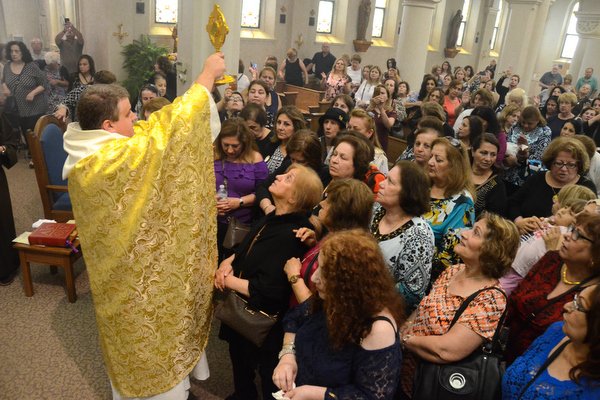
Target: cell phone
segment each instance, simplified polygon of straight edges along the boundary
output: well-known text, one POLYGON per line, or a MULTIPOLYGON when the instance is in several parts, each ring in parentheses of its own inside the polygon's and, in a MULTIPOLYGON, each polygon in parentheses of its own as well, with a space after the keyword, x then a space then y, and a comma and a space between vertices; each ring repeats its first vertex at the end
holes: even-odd
POLYGON ((70 22, 70 19, 69 18, 65 18, 65 23, 70 22))

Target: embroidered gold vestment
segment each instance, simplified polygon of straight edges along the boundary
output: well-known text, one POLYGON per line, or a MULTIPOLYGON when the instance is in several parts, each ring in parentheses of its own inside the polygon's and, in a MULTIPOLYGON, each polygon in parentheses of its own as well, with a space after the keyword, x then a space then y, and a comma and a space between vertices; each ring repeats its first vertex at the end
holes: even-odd
MULTIPOLYGON (((187 376, 199 360, 207 344, 212 317, 212 299, 214 272, 217 266, 216 225, 216 203, 211 132, 211 110, 207 90, 200 85, 194 85, 188 92, 144 121, 135 124, 135 136, 128 138, 118 135, 75 164, 69 173, 69 190, 91 286, 102 348, 109 376, 114 386, 123 397, 140 397, 159 394, 171 389, 187 376)), ((97 131, 82 131, 74 128, 69 126, 65 137, 65 149, 71 143, 81 144, 97 131)))

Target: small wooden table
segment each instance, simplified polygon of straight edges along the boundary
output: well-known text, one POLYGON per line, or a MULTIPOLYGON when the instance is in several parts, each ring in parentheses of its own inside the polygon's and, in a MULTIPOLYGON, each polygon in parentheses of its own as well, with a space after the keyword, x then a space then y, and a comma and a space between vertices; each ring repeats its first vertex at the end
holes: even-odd
POLYGON ((30 262, 49 265, 51 274, 56 274, 58 271, 57 267, 59 266, 65 269, 67 291, 69 302, 74 303, 77 299, 73 269, 73 264, 82 256, 81 247, 78 239, 74 239, 73 246, 79 251, 77 252, 68 247, 64 248, 58 247, 31 245, 16 243, 13 247, 18 250, 19 254, 26 296, 30 297, 34 295, 33 285, 30 267, 30 262))

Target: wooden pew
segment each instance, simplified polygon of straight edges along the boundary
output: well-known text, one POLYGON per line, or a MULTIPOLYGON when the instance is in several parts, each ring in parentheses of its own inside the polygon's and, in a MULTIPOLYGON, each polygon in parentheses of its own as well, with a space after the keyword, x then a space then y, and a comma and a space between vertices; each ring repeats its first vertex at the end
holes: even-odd
POLYGON ((311 112, 310 107, 319 105, 325 95, 325 91, 319 91, 288 84, 283 81, 278 81, 275 86, 275 91, 281 95, 283 104, 286 105, 294 105, 300 109, 305 114, 310 114, 311 112))
POLYGON ((407 143, 406 140, 400 139, 390 136, 389 138, 387 154, 389 168, 391 169, 398 158, 404 151, 407 147, 407 143))

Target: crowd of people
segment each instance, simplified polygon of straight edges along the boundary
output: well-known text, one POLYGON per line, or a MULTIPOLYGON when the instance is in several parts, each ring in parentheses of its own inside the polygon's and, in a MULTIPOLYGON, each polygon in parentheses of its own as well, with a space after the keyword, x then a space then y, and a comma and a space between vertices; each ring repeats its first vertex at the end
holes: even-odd
MULTIPOLYGON (((361 66, 361 55, 334 57, 327 42, 312 59, 299 60, 297 49, 290 49, 280 66, 276 57, 269 56, 260 70, 251 66, 252 80, 238 76, 238 87, 226 87, 222 97, 200 76, 197 81, 211 92, 222 124, 213 140, 212 159, 202 158, 202 164, 213 165, 217 214, 214 224, 219 263, 213 280, 216 289, 241 296, 249 307, 276 318, 259 347, 236 324, 221 323, 219 337, 228 343, 233 370, 234 392, 227 400, 256 400, 259 389, 254 382, 257 370, 264 400, 281 389, 284 397, 303 399, 412 398, 414 372, 420 362, 457 363, 492 341, 506 311, 508 369, 501 385, 504 399, 555 397, 580 399, 600 396, 598 341, 600 337, 600 203, 596 200, 600 189, 600 99, 590 97, 599 90, 591 69, 572 86, 573 77, 566 86, 556 66, 539 81, 546 92, 532 97, 519 87, 520 77, 511 71, 497 72, 495 62, 477 74, 471 66, 452 68, 449 61, 433 66, 420 83, 402 81, 394 59, 387 60, 385 70, 375 65, 361 66), (274 88, 277 78, 301 87, 313 81, 331 107, 318 118, 319 132, 309 130, 307 117, 297 106, 287 105, 274 88), (407 148, 397 160, 388 158, 389 137, 406 139, 407 148), (225 245, 228 234, 236 235, 239 223, 247 227, 235 245, 225 245), (464 299, 477 293, 466 309, 458 312, 464 299)), ((31 52, 21 42, 9 42, 2 81, 5 96, 17 98, 20 129, 32 129, 39 117, 53 111, 60 119, 86 117, 77 103, 116 85, 113 73, 95 70, 93 58, 80 53, 70 70, 62 55, 81 52, 84 37, 68 22, 56 39, 62 54, 46 53, 43 69, 34 63, 31 52)), ((134 110, 144 122, 135 125, 136 132, 150 130, 170 119, 170 109, 185 113, 188 104, 159 111, 175 99, 176 78, 168 58, 158 57, 152 81, 142 87, 134 110)), ((113 124, 94 126, 84 121, 70 129, 72 138, 91 128, 111 131, 113 124)), ((72 175, 83 174, 81 165, 71 161, 72 175)), ((202 146, 184 134, 184 146, 202 146)), ((173 162, 172 147, 159 147, 173 162)), ((136 140, 145 146, 157 146, 145 137, 136 140)), ((137 117, 119 106, 130 123, 137 117)), ((80 177, 79 197, 89 182, 80 177)), ((90 207, 80 201, 74 204, 79 212, 90 207)), ((193 87, 187 92, 202 97, 204 93, 193 87)), ((112 386, 127 387, 111 376, 112 386)), ((223 72, 214 66, 211 79, 223 72)), ((11 148, 0 144, 2 155, 11 148)), ((183 199, 170 199, 180 207, 183 199)), ((241 59, 239 74, 245 75, 241 59)))
MULTIPOLYGON (((574 94, 575 86, 559 86, 558 73, 550 72, 549 95, 530 96, 519 87, 520 77, 509 70, 496 75, 495 62, 478 74, 470 67, 433 66, 414 93, 402 78, 392 58, 383 69, 376 65, 361 66, 361 55, 333 57, 326 42, 312 59, 299 60, 293 47, 278 70, 277 59, 270 55, 261 71, 253 69, 248 93, 227 89, 220 105, 223 125, 247 123, 256 141, 248 143, 243 129, 238 129, 237 154, 259 151, 270 175, 259 183, 253 174, 247 175, 249 201, 237 199, 238 184, 230 180, 234 214, 243 206, 256 222, 232 256, 225 253, 215 279, 216 288, 237 290, 256 309, 281 316, 260 348, 223 322, 220 337, 229 343, 235 387, 230 400, 255 400, 254 369, 260 373, 263 398, 278 390, 290 398, 412 398, 414 372, 420 362, 448 363, 460 361, 490 342, 506 310, 509 332, 506 350, 510 366, 502 386, 505 398, 541 398, 550 393, 570 399, 599 395, 595 330, 593 311, 598 305, 600 226, 597 198, 600 181, 598 162, 600 98, 590 100, 596 89, 574 94), (274 89, 275 71, 289 84, 305 87, 311 80, 331 105, 319 118, 318 132, 307 131, 308 121, 295 106, 287 106, 274 89), (260 229, 297 210, 298 200, 281 199, 282 186, 290 196, 312 197, 311 208, 303 210, 307 220, 276 237, 260 229), (569 340, 556 360, 572 359, 571 364, 551 364, 540 378, 540 354, 528 350, 569 340), (397 160, 387 158, 389 137, 405 139, 408 147, 397 160), (455 324, 450 324, 464 299, 479 292, 455 324), (316 183, 298 188, 299 171, 309 171, 316 183), (263 246, 269 247, 269 260, 247 260, 263 246), (268 109, 266 96, 280 109, 268 109)), ((588 72, 581 86, 592 86, 588 72)))

